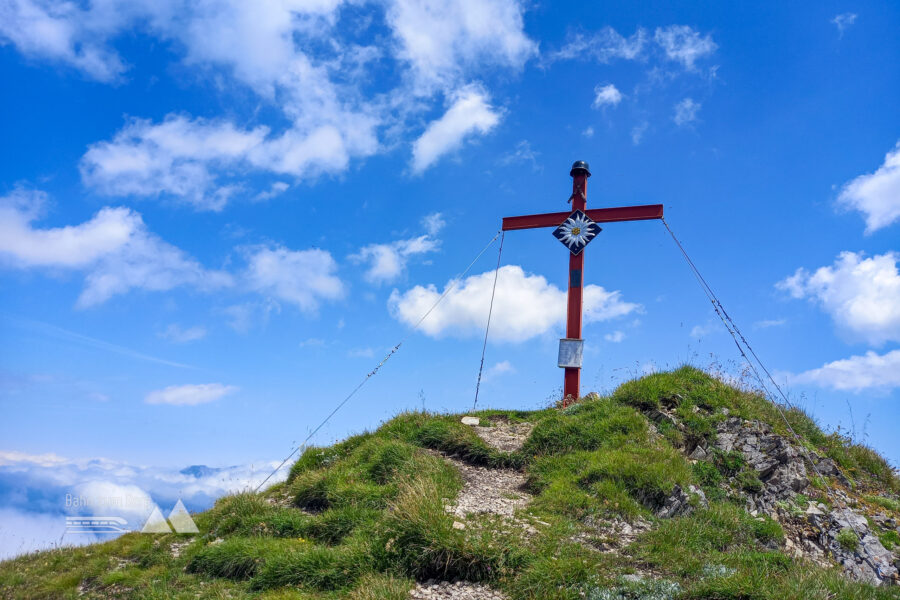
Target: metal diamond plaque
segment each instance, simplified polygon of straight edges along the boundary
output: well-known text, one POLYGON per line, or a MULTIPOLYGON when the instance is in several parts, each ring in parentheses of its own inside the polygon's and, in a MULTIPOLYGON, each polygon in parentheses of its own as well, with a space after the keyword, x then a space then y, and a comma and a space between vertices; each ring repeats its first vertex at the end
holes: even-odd
POLYGON ((554 236, 562 242, 569 249, 572 254, 577 255, 581 253, 588 243, 602 231, 600 227, 584 213, 580 210, 576 210, 558 227, 552 232, 554 236))

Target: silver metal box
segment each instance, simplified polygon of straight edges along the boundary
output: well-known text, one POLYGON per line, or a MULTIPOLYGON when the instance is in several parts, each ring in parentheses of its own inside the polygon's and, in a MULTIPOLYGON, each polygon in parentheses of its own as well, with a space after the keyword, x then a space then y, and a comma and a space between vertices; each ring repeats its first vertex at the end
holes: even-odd
POLYGON ((583 347, 584 341, 580 339, 562 338, 559 343, 558 364, 559 368, 582 368, 583 347))

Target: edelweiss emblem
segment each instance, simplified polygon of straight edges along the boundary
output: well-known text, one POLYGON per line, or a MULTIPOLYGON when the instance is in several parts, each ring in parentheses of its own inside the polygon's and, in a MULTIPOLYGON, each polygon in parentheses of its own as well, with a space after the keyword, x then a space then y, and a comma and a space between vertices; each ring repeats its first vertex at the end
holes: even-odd
POLYGON ((558 239, 575 255, 579 255, 586 246, 602 229, 584 213, 580 210, 576 210, 558 227, 553 231, 553 235, 558 239))

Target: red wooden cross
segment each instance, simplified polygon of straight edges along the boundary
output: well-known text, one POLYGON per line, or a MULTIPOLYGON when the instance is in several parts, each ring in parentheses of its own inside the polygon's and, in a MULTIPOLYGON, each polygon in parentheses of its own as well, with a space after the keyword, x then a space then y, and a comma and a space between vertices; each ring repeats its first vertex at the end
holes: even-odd
MULTIPOLYGON (((572 211, 508 217, 502 219, 502 227, 504 231, 549 227, 559 227, 576 211, 581 211, 596 223, 659 219, 663 217, 663 206, 659 204, 595 209, 586 210, 587 179, 591 176, 588 165, 585 161, 576 161, 570 172, 573 179, 573 193, 570 199, 572 206, 572 211)), ((570 251, 569 262, 566 339, 561 341, 561 349, 565 342, 571 340, 581 345, 584 253, 583 245, 570 251)), ((563 401, 564 406, 580 398, 580 346, 575 363, 565 367, 563 401)))

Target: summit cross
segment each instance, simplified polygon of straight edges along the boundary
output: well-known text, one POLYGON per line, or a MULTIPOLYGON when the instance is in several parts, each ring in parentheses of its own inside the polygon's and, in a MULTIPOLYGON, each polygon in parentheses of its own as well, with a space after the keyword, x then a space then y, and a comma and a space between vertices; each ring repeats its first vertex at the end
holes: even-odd
POLYGON ((569 201, 572 205, 572 211, 505 217, 502 221, 502 230, 507 231, 548 227, 556 228, 553 233, 570 251, 569 260, 566 338, 560 340, 558 365, 565 370, 564 377, 563 406, 575 401, 580 397, 580 375, 583 345, 582 334, 584 248, 601 230, 597 223, 649 220, 663 218, 663 208, 662 204, 586 209, 587 180, 591 175, 587 161, 576 161, 570 172, 573 182, 573 191, 569 201))

